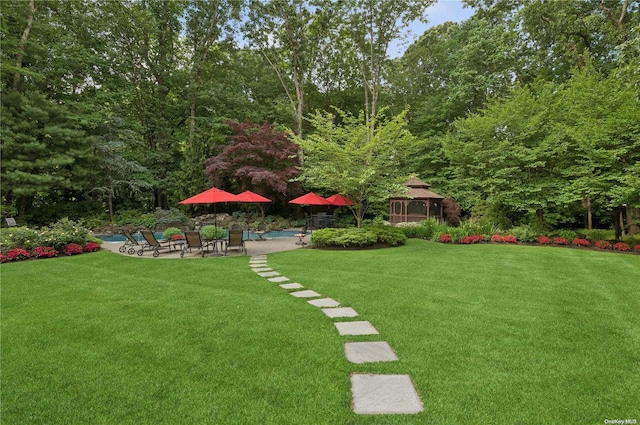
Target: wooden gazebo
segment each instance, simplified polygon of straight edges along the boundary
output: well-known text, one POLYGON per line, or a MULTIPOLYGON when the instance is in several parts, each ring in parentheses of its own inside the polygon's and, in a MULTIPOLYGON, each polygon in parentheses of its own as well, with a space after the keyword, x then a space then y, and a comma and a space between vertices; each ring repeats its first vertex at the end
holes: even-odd
POLYGON ((389 220, 391 224, 396 224, 402 222, 418 222, 430 218, 434 218, 442 222, 443 211, 442 204, 444 197, 430 190, 430 185, 417 178, 413 177, 405 182, 408 189, 405 197, 394 198, 390 199, 389 206, 389 220))

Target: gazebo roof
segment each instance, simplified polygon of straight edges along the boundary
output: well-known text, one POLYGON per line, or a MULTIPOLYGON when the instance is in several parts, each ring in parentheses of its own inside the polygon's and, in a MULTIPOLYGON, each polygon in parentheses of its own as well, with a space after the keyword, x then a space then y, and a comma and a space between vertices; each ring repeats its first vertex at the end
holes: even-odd
POLYGON ((406 198, 421 199, 444 199, 444 197, 430 190, 430 185, 419 179, 415 177, 412 177, 403 184, 409 188, 406 194, 406 198))

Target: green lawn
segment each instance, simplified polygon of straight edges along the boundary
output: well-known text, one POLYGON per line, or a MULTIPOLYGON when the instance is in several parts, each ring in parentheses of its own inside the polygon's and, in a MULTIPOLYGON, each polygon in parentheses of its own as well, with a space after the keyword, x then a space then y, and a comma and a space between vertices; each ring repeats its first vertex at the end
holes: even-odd
POLYGON ((2 424, 555 424, 603 424, 605 419, 640 418, 640 256, 562 248, 492 245, 446 245, 410 239, 406 247, 357 252, 301 250, 269 255, 269 265, 299 283, 352 307, 381 331, 379 336, 341 338, 325 314, 250 271, 246 257, 172 260, 165 261, 121 256, 107 252, 2 265, 2 417, 2 424), (355 372, 411 374, 426 409, 419 415, 359 416, 352 413, 349 374, 355 372), (346 340, 388 340, 400 358, 398 362, 358 365, 345 361, 342 344, 346 340))

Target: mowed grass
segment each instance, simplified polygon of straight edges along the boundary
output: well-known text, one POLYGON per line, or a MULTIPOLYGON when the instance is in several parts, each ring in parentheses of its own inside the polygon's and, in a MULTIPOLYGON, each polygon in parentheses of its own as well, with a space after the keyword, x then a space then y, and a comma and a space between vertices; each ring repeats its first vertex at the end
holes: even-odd
POLYGON ((181 424, 513 424, 604 423, 605 419, 639 418, 640 397, 640 256, 548 247, 487 245, 459 246, 412 240, 405 247, 366 251, 322 251, 306 249, 268 255, 269 265, 293 280, 356 309, 361 316, 350 320, 368 320, 381 331, 379 336, 339 337, 331 320, 320 311, 249 270, 247 258, 160 260, 126 257, 106 252, 73 257, 2 265, 2 423, 181 424), (356 372, 410 374, 423 400, 425 412, 415 415, 358 416, 352 413, 349 374, 356 372), (349 340, 387 340, 401 359, 397 362, 355 365, 344 359, 343 342, 349 340))

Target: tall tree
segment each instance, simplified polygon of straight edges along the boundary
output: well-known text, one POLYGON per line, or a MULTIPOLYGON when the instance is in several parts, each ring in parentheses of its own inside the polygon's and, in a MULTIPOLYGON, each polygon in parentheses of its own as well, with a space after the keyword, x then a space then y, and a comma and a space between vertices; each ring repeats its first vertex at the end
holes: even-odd
POLYGON ((399 0, 395 1, 377 0, 346 0, 339 3, 339 9, 344 17, 343 26, 343 33, 350 40, 351 52, 344 52, 355 58, 364 90, 364 117, 369 128, 368 137, 372 140, 378 114, 380 95, 389 65, 389 57, 388 52, 392 41, 402 38, 408 25, 414 21, 423 18, 426 10, 433 2, 432 0, 399 0))
POLYGON ((269 65, 276 74, 291 106, 295 130, 298 135, 302 134, 305 103, 305 90, 311 79, 322 43, 326 41, 326 15, 320 7, 325 1, 288 0, 273 0, 265 1, 255 0, 250 2, 249 19, 244 28, 246 35, 261 52, 269 65))
POLYGON ((320 112, 311 115, 309 119, 315 131, 304 138, 296 137, 296 141, 302 148, 305 158, 303 172, 300 178, 307 186, 340 193, 352 199, 356 205, 351 208, 359 228, 369 205, 387 202, 391 196, 401 194, 406 188, 401 183, 406 180, 406 174, 402 167, 409 148, 416 141, 407 129, 406 111, 387 120, 379 111, 378 123, 371 137, 369 124, 363 113, 356 117, 336 109, 336 114, 320 112))
POLYGON ((215 157, 209 158, 206 162, 208 175, 212 184, 219 186, 229 187, 236 190, 251 190, 273 199, 286 200, 298 186, 290 181, 299 175, 298 147, 291 141, 287 133, 276 129, 267 123, 260 125, 248 121, 243 123, 226 122, 233 129, 228 142, 215 157))

